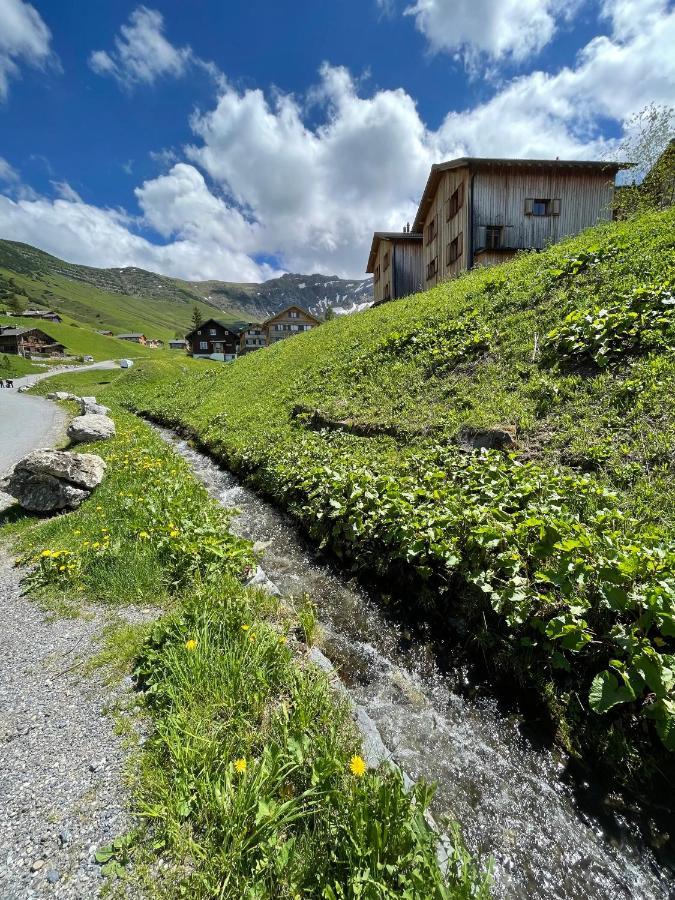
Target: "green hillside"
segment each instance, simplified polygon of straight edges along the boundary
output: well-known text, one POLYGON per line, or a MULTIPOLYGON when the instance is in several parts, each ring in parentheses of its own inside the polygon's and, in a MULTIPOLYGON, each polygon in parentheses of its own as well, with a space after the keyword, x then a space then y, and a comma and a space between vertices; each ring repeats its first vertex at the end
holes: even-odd
POLYGON ((37 327, 65 346, 68 354, 73 356, 90 355, 97 361, 127 357, 140 357, 154 355, 162 352, 104 335, 100 335, 90 326, 82 325, 74 320, 66 318, 59 324, 30 318, 12 317, 0 314, 0 325, 15 327, 37 327))
MULTIPOLYGON (((191 291, 176 288, 174 280, 155 275, 157 282, 170 284, 163 297, 156 284, 150 297, 133 293, 144 288, 151 290, 147 281, 102 281, 99 287, 93 275, 86 280, 88 273, 106 273, 114 270, 99 270, 81 266, 73 266, 34 248, 0 240, 0 306, 9 304, 13 297, 18 297, 25 308, 39 307, 51 309, 98 330, 110 330, 114 333, 142 332, 165 341, 189 330, 194 306, 199 307, 204 319, 215 315, 223 322, 246 322, 246 314, 238 310, 220 309, 201 300, 191 291)), ((153 274, 132 270, 148 276, 153 274)))
POLYGON ((675 322, 673 299, 675 212, 601 226, 540 253, 525 254, 498 268, 478 270, 429 292, 337 320, 223 368, 201 369, 159 361, 138 367, 113 388, 131 407, 189 431, 212 453, 290 510, 314 539, 369 576, 376 575, 397 592, 404 614, 431 619, 438 631, 484 667, 534 696, 541 716, 550 718, 559 741, 634 790, 663 789, 675 772, 675 575, 673 446, 675 442, 675 322), (467 450, 478 429, 499 427, 517 433, 513 452, 467 450))

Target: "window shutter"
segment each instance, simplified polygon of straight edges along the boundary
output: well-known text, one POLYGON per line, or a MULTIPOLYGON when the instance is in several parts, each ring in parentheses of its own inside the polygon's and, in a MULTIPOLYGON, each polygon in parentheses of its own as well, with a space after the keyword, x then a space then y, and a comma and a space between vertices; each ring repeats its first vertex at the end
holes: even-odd
POLYGON ((461 260, 463 253, 463 232, 460 232, 457 238, 457 258, 461 260))
POLYGON ((486 226, 478 226, 477 231, 477 243, 476 245, 477 249, 484 249, 486 242, 486 226))
POLYGON ((554 216, 560 216, 560 211, 561 199, 552 199, 552 205, 551 214, 554 216))
POLYGON ((461 182, 458 188, 457 198, 457 207, 458 209, 462 207, 464 202, 464 182, 461 182))
POLYGON ((525 198, 524 211, 525 215, 533 215, 533 198, 525 198))

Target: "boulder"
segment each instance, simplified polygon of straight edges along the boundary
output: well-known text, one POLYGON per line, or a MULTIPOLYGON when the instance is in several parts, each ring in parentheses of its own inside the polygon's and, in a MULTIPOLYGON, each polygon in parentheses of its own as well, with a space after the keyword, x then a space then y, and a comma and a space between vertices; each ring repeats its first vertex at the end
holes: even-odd
POLYGON ((458 436, 458 440, 463 449, 471 450, 482 449, 508 450, 516 448, 516 427, 511 425, 500 425, 487 428, 477 428, 466 426, 460 429, 458 436))
POLYGON ((3 489, 17 500, 24 509, 34 512, 47 513, 69 508, 76 508, 102 480, 106 468, 105 463, 100 457, 92 454, 76 454, 63 451, 37 450, 25 457, 17 463, 12 473, 2 485, 3 489))
POLYGON ((80 407, 82 415, 94 414, 95 415, 108 415, 110 410, 105 406, 97 402, 96 397, 90 396, 80 397, 80 407))
POLYGON ((65 451, 43 449, 34 451, 17 463, 14 471, 21 470, 37 475, 49 475, 61 480, 67 481, 80 488, 91 490, 101 483, 106 469, 106 464, 102 458, 96 454, 76 453, 65 451))
POLYGON ((109 417, 105 415, 95 414, 86 414, 73 419, 67 431, 68 437, 74 442, 79 443, 106 440, 114 436, 116 432, 114 421, 109 417))

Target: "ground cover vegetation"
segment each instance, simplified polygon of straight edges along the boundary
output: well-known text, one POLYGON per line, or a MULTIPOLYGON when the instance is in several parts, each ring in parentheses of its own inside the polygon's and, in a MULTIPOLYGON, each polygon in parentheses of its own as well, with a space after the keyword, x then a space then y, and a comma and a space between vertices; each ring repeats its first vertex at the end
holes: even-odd
POLYGON ((427 292, 343 319, 220 369, 162 363, 141 366, 114 389, 124 404, 192 434, 206 449, 290 510, 314 537, 354 568, 404 586, 402 601, 409 613, 435 616, 494 668, 535 689, 558 727, 558 737, 572 751, 592 759, 621 783, 639 791, 672 778, 675 743, 675 592, 673 443, 675 436, 673 263, 675 213, 671 210, 598 227, 540 253, 525 254, 498 268, 477 271, 427 292), (463 428, 516 427, 518 446, 514 452, 468 451, 460 445, 463 428))
POLYGON ((130 664, 143 705, 151 717, 151 735, 131 760, 139 826, 96 855, 106 873, 119 879, 111 891, 125 897, 132 877, 152 896, 212 898, 402 898, 487 898, 488 883, 456 838, 446 877, 435 856, 438 838, 424 817, 433 791, 423 783, 408 793, 396 769, 368 769, 348 706, 333 690, 326 674, 309 662, 303 639, 310 631, 305 604, 244 586, 256 562, 250 543, 231 534, 228 513, 208 497, 183 460, 146 424, 118 406, 113 391, 124 375, 89 371, 50 379, 49 388, 94 394, 111 406, 118 430, 115 439, 83 448, 101 454, 108 465, 103 483, 77 511, 41 522, 25 516, 12 525, 24 561, 33 567, 27 581, 33 593, 63 610, 75 601, 93 601, 113 607, 126 602, 161 604, 158 621, 141 627, 123 624, 109 632, 102 659, 114 668, 130 664))

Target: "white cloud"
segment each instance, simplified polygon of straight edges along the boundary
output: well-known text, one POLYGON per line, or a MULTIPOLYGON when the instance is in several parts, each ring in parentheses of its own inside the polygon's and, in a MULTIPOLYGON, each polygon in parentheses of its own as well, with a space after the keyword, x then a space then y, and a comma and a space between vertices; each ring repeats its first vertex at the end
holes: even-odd
POLYGON ((98 50, 91 53, 89 61, 91 67, 97 74, 113 76, 123 87, 130 88, 139 83, 151 84, 159 78, 165 76, 182 77, 193 57, 190 47, 176 48, 164 36, 164 21, 160 12, 140 5, 131 13, 128 24, 121 25, 120 35, 115 38, 113 51, 98 50))
POLYGON ((19 174, 11 165, 7 160, 0 156, 0 182, 3 182, 7 184, 12 184, 18 182, 20 179, 19 174))
POLYGON ((72 187, 67 181, 58 181, 52 180, 51 183, 57 194, 61 198, 68 201, 79 203, 83 203, 82 199, 78 193, 72 187))
POLYGON ((7 98, 9 87, 9 79, 19 74, 19 63, 23 62, 35 66, 44 66, 52 57, 50 48, 51 34, 49 29, 33 6, 20 0, 0 0, 0 101, 7 98))
MULTIPOLYGON (((551 41, 559 20, 568 17, 577 4, 570 0, 461 0, 417 0, 404 11, 414 17, 417 29, 425 36, 432 51, 458 52, 471 64, 477 56, 484 55, 495 60, 511 59, 519 62, 538 52, 551 41)), ((386 11, 390 5, 386 0, 377 0, 386 11)))

